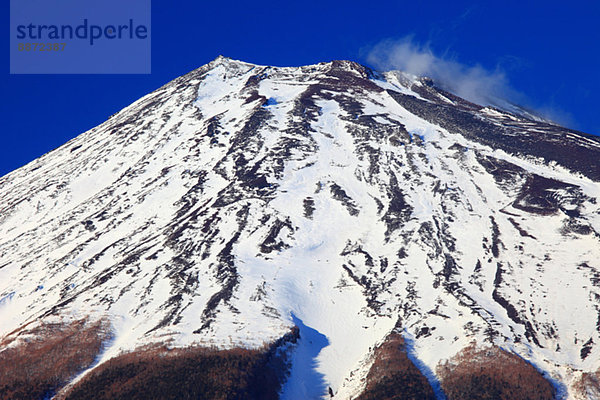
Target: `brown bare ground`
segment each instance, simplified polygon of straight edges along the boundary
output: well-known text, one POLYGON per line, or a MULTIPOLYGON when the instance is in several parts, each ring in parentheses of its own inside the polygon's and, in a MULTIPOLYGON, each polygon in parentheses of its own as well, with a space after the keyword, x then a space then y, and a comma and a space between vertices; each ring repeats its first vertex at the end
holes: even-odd
POLYGON ((533 366, 518 356, 496 347, 479 348, 473 343, 451 359, 438 365, 436 372, 440 380, 441 386, 449 400, 469 400, 473 399, 498 400, 549 400, 554 398, 554 387, 533 366))
POLYGON ((402 399, 411 400, 431 400, 435 399, 434 393, 428 381, 408 357, 406 353, 404 340, 399 333, 391 333, 381 345, 377 347, 374 353, 375 360, 367 376, 367 385, 364 391, 356 400, 398 400, 402 399))
POLYGON ((34 328, 17 331, 2 340, 0 344, 0 400, 29 400, 42 399, 53 394, 67 383, 69 379, 92 364, 102 348, 102 344, 109 336, 109 331, 107 325, 104 321, 89 323, 84 318, 70 323, 44 323, 34 328))

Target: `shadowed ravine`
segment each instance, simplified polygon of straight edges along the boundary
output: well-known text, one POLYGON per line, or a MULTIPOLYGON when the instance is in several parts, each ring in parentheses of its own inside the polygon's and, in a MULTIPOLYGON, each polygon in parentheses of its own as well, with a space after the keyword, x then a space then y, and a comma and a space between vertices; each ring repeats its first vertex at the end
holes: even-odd
POLYGON ((299 333, 300 337, 294 350, 292 358, 292 366, 289 377, 283 388, 281 398, 282 400, 311 399, 318 399, 327 394, 327 385, 323 375, 317 371, 318 362, 317 358, 322 349, 329 345, 327 337, 312 328, 307 326, 297 317, 292 313, 292 319, 294 323, 299 329, 299 333))

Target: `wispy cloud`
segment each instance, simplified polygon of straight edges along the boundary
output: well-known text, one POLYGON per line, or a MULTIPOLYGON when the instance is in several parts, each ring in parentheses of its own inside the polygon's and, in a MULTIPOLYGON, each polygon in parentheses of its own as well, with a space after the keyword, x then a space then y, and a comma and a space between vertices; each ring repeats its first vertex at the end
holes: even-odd
POLYGON ((390 70, 397 69, 414 75, 431 77, 439 85, 470 101, 480 104, 496 104, 501 99, 512 101, 517 101, 523 96, 511 87, 504 71, 498 67, 493 70, 489 70, 480 65, 469 66, 459 62, 457 60, 436 55, 428 44, 423 45, 414 41, 411 35, 398 40, 387 40, 376 45, 368 52, 367 61, 379 70, 390 70))
POLYGON ((493 105, 503 107, 507 104, 518 104, 533 110, 535 114, 562 124, 573 125, 573 120, 568 114, 548 105, 537 105, 525 95, 512 87, 505 71, 499 64, 493 69, 486 68, 479 64, 469 65, 460 62, 454 57, 436 54, 428 44, 422 44, 415 41, 413 36, 407 36, 398 40, 387 40, 379 43, 366 51, 366 61, 378 70, 398 70, 419 76, 426 76, 432 78, 437 85, 458 95, 472 102, 483 105, 493 105))

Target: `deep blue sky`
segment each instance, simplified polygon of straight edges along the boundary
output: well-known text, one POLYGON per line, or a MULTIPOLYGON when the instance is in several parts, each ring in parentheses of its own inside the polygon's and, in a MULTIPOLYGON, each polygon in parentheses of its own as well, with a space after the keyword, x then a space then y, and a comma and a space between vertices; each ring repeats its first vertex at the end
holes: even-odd
MULTIPOLYGON (((600 134, 600 19, 600 4, 596 1, 510 1, 494 2, 420 1, 322 2, 318 1, 284 2, 177 1, 152 0, 152 75, 9 75, 8 35, 3 42, 3 70, 0 75, 2 136, 0 144, 0 176, 10 172, 102 122, 115 112, 174 78, 210 61, 220 54, 249 62, 281 66, 294 66, 338 59, 348 59, 365 63, 368 49, 385 39, 398 39, 412 34, 415 42, 429 45, 437 55, 451 58, 467 66, 478 64, 489 70, 503 68, 514 89, 526 95, 532 105, 555 110, 570 127, 590 133, 600 134)), ((8 0, 5 3, 3 22, 8 25, 8 0)))

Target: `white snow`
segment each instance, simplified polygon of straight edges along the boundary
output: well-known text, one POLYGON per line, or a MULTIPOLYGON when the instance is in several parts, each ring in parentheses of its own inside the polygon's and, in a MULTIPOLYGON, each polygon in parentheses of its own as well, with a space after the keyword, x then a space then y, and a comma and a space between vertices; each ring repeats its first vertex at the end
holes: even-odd
MULTIPOLYGON (((328 398, 329 387, 340 398, 353 398, 363 389, 373 350, 394 327, 400 317, 410 356, 435 385, 435 367, 475 340, 485 343, 490 326, 498 332, 492 342, 515 352, 566 385, 562 396, 574 396, 570 385, 583 372, 600 368, 600 351, 597 347, 582 361, 581 348, 589 339, 600 344, 597 326, 599 288, 593 284, 594 272, 600 269, 600 240, 596 235, 562 234, 569 217, 562 212, 547 216, 531 214, 511 206, 521 186, 500 185, 478 161, 477 155, 504 160, 535 174, 578 186, 586 197, 600 199, 600 184, 555 164, 532 158, 525 159, 473 142, 411 114, 386 93, 353 88, 351 94, 328 89, 311 97, 319 111, 312 121, 293 114, 304 92, 332 68, 332 63, 296 68, 264 67, 220 58, 202 69, 183 86, 167 86, 143 98, 99 126, 0 180, 0 338, 65 300, 64 317, 109 318, 115 334, 98 362, 149 343, 166 342, 173 346, 202 345, 260 347, 279 338, 295 325, 300 327, 300 339, 293 352, 291 374, 281 393, 284 399, 328 398), (240 163, 249 168, 260 162, 258 171, 275 190, 273 197, 254 195, 212 208, 216 201, 223 199, 240 163), (208 302, 224 288, 219 252, 239 233, 231 249, 237 280, 230 300, 217 304, 211 326, 200 331, 208 302), (403 126, 412 138, 398 147, 352 120, 338 98, 350 95, 376 123, 390 131, 403 126), (391 234, 383 218, 391 205, 390 183, 394 178, 412 212, 391 234), (495 289, 535 325, 539 347, 526 338, 524 325, 515 322, 494 298, 495 289), (287 222, 275 239, 285 245, 270 252, 259 251, 275 222, 287 222), (457 263, 451 279, 461 290, 453 293, 443 285, 447 254, 457 263), (260 108, 268 117, 243 138, 240 130, 260 108), (374 312, 366 288, 354 280, 365 279, 376 288, 380 309, 374 312), (499 256, 491 255, 493 223, 500 231, 499 256), (336 184, 345 192, 355 210, 332 195, 336 184), (290 143, 296 144, 281 167, 275 161, 290 143), (175 264, 179 254, 187 254, 188 267, 178 270, 175 264), (307 198, 314 203, 313 215, 304 215, 307 198), (183 225, 184 229, 175 245, 168 239, 183 225), (180 308, 172 306, 173 294, 179 293, 180 308), (494 286, 499 264, 503 283, 494 286), (521 236, 515 224, 534 237, 521 236), (243 227, 239 215, 248 209, 243 227), (376 155, 374 169, 368 151, 376 155), (458 143, 468 151, 452 149, 458 143)), ((418 97, 411 89, 418 77, 389 72, 373 82, 382 87, 418 97)), ((600 205, 586 200, 580 208, 581 220, 600 233, 600 205)), ((479 115, 496 123, 511 116, 487 107, 479 115)))

